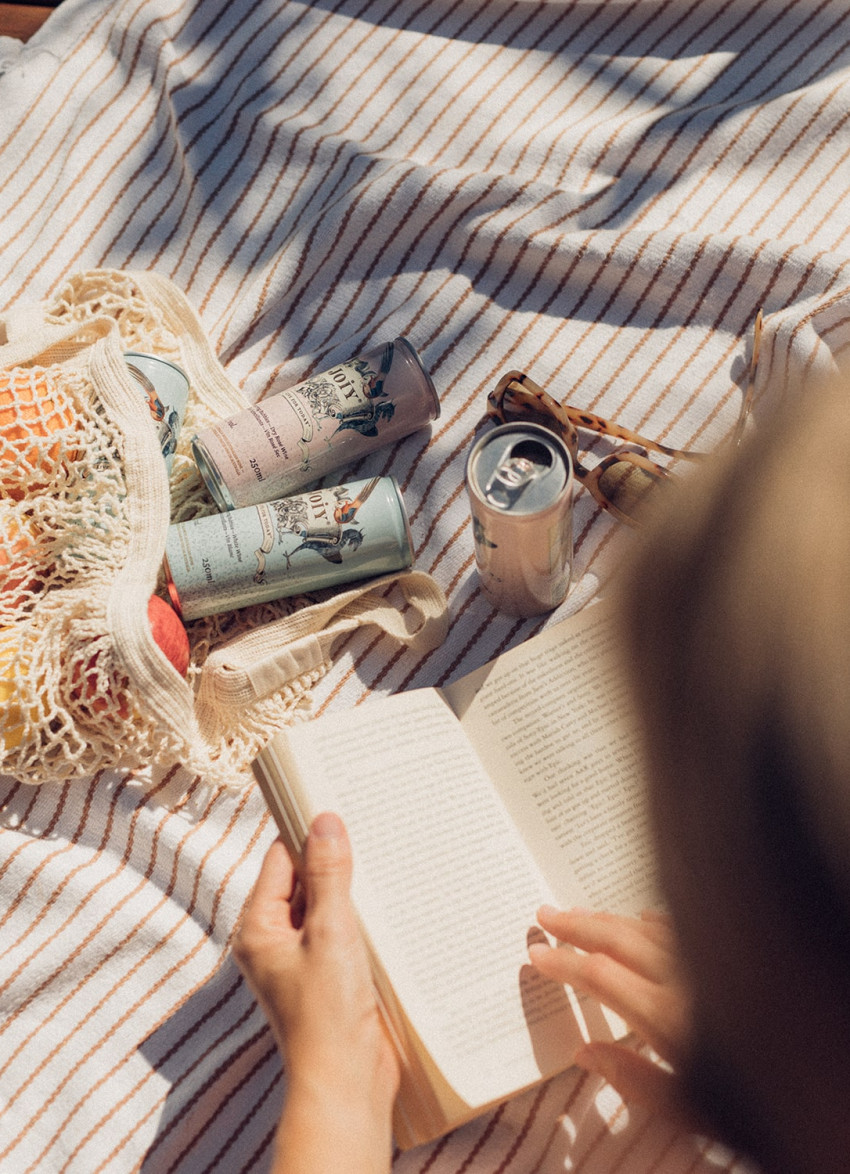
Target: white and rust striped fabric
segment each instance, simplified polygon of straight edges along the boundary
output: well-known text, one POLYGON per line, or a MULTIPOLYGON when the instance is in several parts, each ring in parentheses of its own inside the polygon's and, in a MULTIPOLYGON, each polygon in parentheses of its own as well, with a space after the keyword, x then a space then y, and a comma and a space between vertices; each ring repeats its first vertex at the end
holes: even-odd
MULTIPOLYGON (((406 335, 419 350, 441 394, 442 416, 433 428, 361 463, 362 475, 393 471, 402 485, 412 518, 417 565, 437 577, 451 602, 451 634, 442 649, 420 660, 375 638, 353 637, 316 693, 316 708, 356 705, 368 694, 448 681, 528 636, 542 624, 495 615, 477 588, 462 470, 489 389, 506 369, 522 368, 558 396, 676 446, 712 450, 733 430, 740 408, 756 311, 766 310, 753 421, 802 371, 839 363, 850 339, 850 4, 833 0, 666 0, 559 4, 471 0, 66 0, 27 45, 0 40, 0 305, 46 297, 67 276, 87 268, 153 269, 173 279, 191 299, 232 378, 255 400, 347 356, 362 344, 406 335)), ((227 951, 235 922, 274 829, 254 788, 212 791, 202 781, 140 773, 39 788, 0 779, 0 1168, 4 1171, 263 1171, 284 1083, 271 1038, 227 951)), ((743 1168, 730 1157, 625 1109, 607 1089, 569 1073, 426 1149, 396 1156, 398 1174, 605 1172, 672 1174, 743 1168)), ((557 617, 580 608, 601 590, 632 536, 578 494, 574 588, 557 617)))

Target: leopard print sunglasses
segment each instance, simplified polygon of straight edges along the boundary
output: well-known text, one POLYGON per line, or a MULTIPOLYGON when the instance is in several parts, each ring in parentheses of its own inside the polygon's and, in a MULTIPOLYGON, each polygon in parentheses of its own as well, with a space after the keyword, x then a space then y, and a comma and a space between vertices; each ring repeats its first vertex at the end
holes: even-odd
MULTIPOLYGON (((600 506, 618 519, 631 525, 637 525, 645 498, 654 487, 670 478, 669 469, 634 451, 617 451, 605 457, 590 469, 579 460, 579 429, 585 429, 634 444, 646 450, 660 453, 668 457, 696 461, 706 457, 707 453, 674 448, 646 438, 628 428, 586 411, 558 402, 525 373, 514 370, 503 376, 488 396, 487 416, 500 423, 530 422, 545 426, 563 439, 571 455, 576 481, 589 491, 600 506)), ((733 444, 739 444, 752 401, 754 377, 762 328, 762 311, 758 312, 755 325, 748 383, 740 416, 732 437, 733 444)))
POLYGON ((589 491, 600 506, 620 520, 632 525, 638 524, 642 505, 650 489, 669 478, 668 469, 642 455, 631 451, 619 451, 608 455, 592 468, 585 466, 579 458, 578 429, 586 429, 632 443, 667 456, 696 460, 706 454, 671 447, 645 438, 629 429, 589 412, 559 403, 525 373, 510 370, 488 395, 487 416, 500 423, 527 422, 544 426, 563 438, 572 458, 574 474, 578 483, 589 491))

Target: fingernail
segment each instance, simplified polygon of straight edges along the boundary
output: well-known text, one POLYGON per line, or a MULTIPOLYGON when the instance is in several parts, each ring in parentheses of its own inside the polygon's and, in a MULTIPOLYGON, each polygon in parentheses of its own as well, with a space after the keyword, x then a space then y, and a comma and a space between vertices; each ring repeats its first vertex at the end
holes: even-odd
POLYGON ((546 904, 538 908, 538 918, 550 918, 558 915, 560 911, 556 907, 546 904))
POLYGON ((338 839, 344 835, 344 826, 340 817, 332 812, 324 812, 316 816, 311 825, 310 832, 318 838, 329 839, 338 839))

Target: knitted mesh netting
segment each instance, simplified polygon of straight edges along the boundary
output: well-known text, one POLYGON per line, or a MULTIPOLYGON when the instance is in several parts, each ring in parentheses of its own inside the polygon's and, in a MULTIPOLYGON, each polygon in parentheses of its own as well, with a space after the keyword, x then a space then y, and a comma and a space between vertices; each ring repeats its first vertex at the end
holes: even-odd
POLYGON ((190 440, 198 429, 246 405, 217 362, 191 306, 171 283, 153 274, 98 270, 76 275, 47 303, 16 307, 1 324, 0 358, 0 770, 33 784, 79 778, 105 767, 181 763, 217 782, 229 784, 276 729, 304 713, 312 686, 330 665, 332 640, 362 623, 376 623, 402 643, 430 647, 445 635, 445 601, 430 577, 414 572, 327 597, 304 597, 251 607, 187 624, 192 656, 185 681, 152 640, 146 605, 151 593, 165 594, 161 566, 168 523, 215 511, 191 457, 190 440), (128 350, 152 353, 177 363, 188 375, 191 391, 170 478, 166 472, 148 405, 122 356, 128 350), (394 583, 400 586, 399 600, 388 602, 394 583))

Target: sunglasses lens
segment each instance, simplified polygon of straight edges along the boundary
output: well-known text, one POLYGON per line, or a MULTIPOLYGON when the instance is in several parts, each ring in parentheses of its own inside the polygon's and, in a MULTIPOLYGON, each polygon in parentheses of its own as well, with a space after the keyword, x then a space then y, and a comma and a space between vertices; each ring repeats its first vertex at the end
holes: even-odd
POLYGON ((613 463, 602 472, 598 482, 599 488, 607 500, 624 515, 637 520, 648 493, 657 485, 660 478, 654 476, 647 470, 628 461, 620 460, 613 463))

